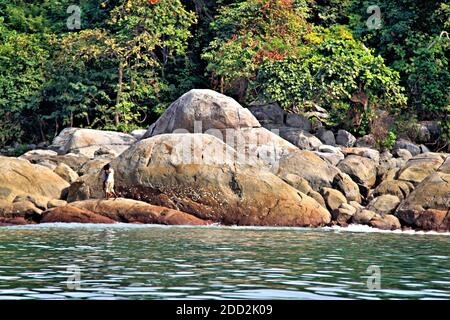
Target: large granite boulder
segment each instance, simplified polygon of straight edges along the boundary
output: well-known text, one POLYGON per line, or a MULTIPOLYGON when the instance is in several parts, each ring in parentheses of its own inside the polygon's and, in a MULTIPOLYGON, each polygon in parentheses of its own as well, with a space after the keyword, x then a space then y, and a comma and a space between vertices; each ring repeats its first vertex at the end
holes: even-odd
POLYGON ((370 188, 375 185, 376 181, 377 173, 376 162, 368 158, 355 155, 349 155, 343 160, 338 164, 338 168, 343 172, 349 175, 357 184, 367 188, 370 188))
POLYGON ((287 114, 286 117, 286 124, 287 126, 301 129, 307 132, 311 131, 312 127, 311 122, 307 118, 302 115, 298 114, 287 114))
POLYGON ((295 174, 306 179, 314 191, 320 192, 322 187, 332 187, 335 176, 341 171, 330 164, 312 152, 304 150, 297 150, 281 158, 278 164, 278 170, 274 173, 278 176, 282 177, 288 174, 295 174))
POLYGON ((331 130, 327 130, 323 129, 317 132, 316 135, 325 145, 335 146, 336 144, 336 142, 334 134, 331 130))
POLYGON ((356 139, 352 134, 345 130, 339 130, 336 136, 336 144, 346 147, 353 147, 356 142, 356 139))
POLYGON ((362 199, 360 193, 358 185, 352 180, 350 176, 342 172, 337 174, 334 178, 333 183, 333 187, 341 191, 348 201, 354 201, 358 203, 361 203, 362 199))
POLYGON ((77 180, 79 176, 78 175, 76 172, 67 165, 63 163, 60 163, 53 171, 57 174, 62 178, 68 182, 71 183, 77 180))
POLYGON ((71 153, 80 154, 90 158, 94 157, 96 151, 102 148, 107 148, 112 150, 117 154, 121 153, 132 145, 137 141, 136 138, 128 134, 118 132, 76 128, 66 128, 53 140, 52 145, 48 147, 60 154, 64 154, 71 153))
POLYGON ((369 226, 379 229, 386 230, 396 230, 401 228, 401 224, 398 218, 393 215, 388 214, 384 215, 380 215, 376 214, 368 223, 369 226))
POLYGON ((248 109, 244 108, 233 99, 224 95, 211 90, 201 90, 195 89, 186 93, 172 104, 158 120, 148 130, 143 139, 161 134, 176 133, 203 133, 215 136, 236 150, 241 157, 242 161, 250 163, 260 160, 262 165, 270 167, 276 164, 280 157, 297 149, 295 146, 280 137, 278 128, 273 132, 262 127, 258 121, 248 109))
POLYGON ((347 204, 347 200, 343 194, 339 191, 335 189, 329 188, 322 188, 322 195, 329 210, 332 212, 338 209, 343 203, 347 204))
POLYGON ((396 211, 395 215, 406 224, 412 227, 427 230, 450 231, 450 174, 438 171, 425 178, 408 196, 399 206, 396 211))
POLYGON ((382 195, 375 198, 367 205, 366 209, 382 215, 392 214, 398 206, 400 202, 400 200, 397 196, 388 194, 386 195, 382 195))
POLYGON ((69 187, 69 183, 67 182, 51 170, 45 167, 38 165, 34 165, 25 160, 0 156, 0 199, 6 200, 11 202, 19 195, 29 195, 50 198, 48 199, 60 198, 63 192, 63 190, 69 187))
POLYGON ((373 196, 375 197, 383 195, 393 195, 397 197, 402 200, 406 198, 414 188, 413 184, 409 182, 405 181, 395 180, 386 180, 381 182, 373 192, 373 196))
POLYGON ((28 223, 34 221, 39 220, 41 214, 42 214, 43 210, 39 208, 33 203, 30 201, 25 200, 11 203, 5 200, 0 200, 0 219, 10 219, 21 218, 28 223))
POLYGON ((248 109, 244 108, 236 101, 232 98, 208 89, 193 89, 183 95, 172 104, 156 122, 152 125, 142 139, 151 137, 160 134, 181 132, 202 133, 210 129, 217 129, 221 130, 228 129, 253 128, 261 127, 261 125, 248 109))
MULTIPOLYGON (((213 136, 204 134, 165 134, 142 140, 111 163, 116 172, 116 189, 123 196, 182 211, 194 215, 199 218, 229 225, 311 226, 320 226, 329 223, 331 218, 330 213, 317 202, 289 185, 273 174, 258 167, 243 165, 236 160, 238 157, 235 150, 213 136)), ((97 174, 81 177, 75 189, 70 191, 73 195, 86 186, 91 197, 101 197, 101 182, 97 174)))
POLYGON ((398 180, 408 181, 414 184, 417 184, 424 180, 429 175, 437 170, 444 162, 444 156, 440 154, 436 153, 426 153, 424 154, 420 154, 408 160, 405 166, 401 170, 398 174, 398 180))

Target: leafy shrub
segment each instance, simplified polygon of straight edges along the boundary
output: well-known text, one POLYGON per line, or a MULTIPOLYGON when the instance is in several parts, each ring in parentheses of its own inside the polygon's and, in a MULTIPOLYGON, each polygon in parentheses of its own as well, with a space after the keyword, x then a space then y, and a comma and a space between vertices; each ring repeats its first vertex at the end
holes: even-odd
POLYGON ((399 74, 386 66, 383 59, 379 56, 375 56, 372 51, 364 47, 362 43, 353 39, 350 33, 345 28, 333 28, 322 33, 323 41, 294 56, 290 56, 280 61, 274 61, 266 60, 259 73, 255 84, 268 99, 278 101, 285 109, 289 110, 312 101, 328 110, 332 116, 332 124, 343 124, 350 128, 362 128, 365 124, 367 132, 371 109, 375 107, 395 111, 404 107, 407 100, 403 93, 404 89, 399 84, 399 74))

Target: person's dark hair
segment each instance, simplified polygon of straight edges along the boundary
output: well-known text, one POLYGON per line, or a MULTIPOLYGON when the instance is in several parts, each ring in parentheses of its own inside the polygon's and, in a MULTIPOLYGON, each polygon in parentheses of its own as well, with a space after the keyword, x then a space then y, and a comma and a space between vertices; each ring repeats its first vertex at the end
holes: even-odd
POLYGON ((106 164, 103 168, 105 170, 109 170, 110 168, 110 164, 106 164))

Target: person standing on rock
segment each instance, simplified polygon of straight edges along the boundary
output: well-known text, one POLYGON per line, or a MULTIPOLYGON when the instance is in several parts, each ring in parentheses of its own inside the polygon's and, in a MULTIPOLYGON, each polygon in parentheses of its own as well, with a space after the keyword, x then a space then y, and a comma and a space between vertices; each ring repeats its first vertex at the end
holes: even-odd
POLYGON ((114 190, 114 171, 110 166, 110 164, 107 164, 103 167, 102 174, 103 189, 105 196, 107 200, 113 195, 116 200, 117 196, 114 190))

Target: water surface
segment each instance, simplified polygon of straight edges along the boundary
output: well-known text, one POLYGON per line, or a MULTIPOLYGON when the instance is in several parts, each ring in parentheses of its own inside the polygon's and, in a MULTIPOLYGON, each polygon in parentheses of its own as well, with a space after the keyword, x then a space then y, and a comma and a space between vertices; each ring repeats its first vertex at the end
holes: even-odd
POLYGON ((252 228, 136 226, 119 224, 114 225, 49 224, 45 225, 0 228, 0 299, 349 299, 450 299, 450 234, 438 234, 387 232, 349 232, 341 229, 252 228), (379 290, 373 277, 378 267, 381 273, 379 290))

